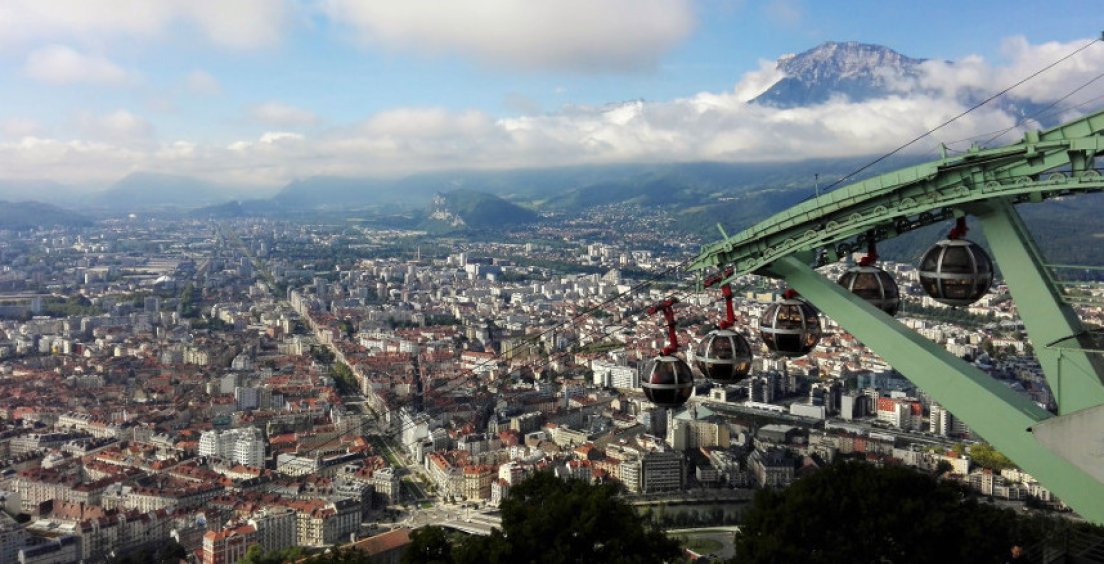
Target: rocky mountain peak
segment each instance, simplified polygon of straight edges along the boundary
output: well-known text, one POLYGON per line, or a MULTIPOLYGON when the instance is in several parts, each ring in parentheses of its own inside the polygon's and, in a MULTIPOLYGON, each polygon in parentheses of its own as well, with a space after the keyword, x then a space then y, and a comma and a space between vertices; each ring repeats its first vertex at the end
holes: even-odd
POLYGON ((853 42, 827 42, 791 58, 778 60, 778 68, 793 76, 821 73, 826 76, 833 74, 840 76, 870 75, 887 69, 907 70, 924 61, 905 56, 887 47, 878 45, 861 43, 853 42))
POLYGON ((887 79, 896 76, 914 76, 918 65, 925 60, 907 57, 887 47, 851 41, 847 42, 827 42, 799 54, 780 57, 776 67, 786 76, 752 101, 779 107, 795 107, 825 102, 833 96, 843 95, 854 101, 859 101, 885 95, 893 88, 887 79))

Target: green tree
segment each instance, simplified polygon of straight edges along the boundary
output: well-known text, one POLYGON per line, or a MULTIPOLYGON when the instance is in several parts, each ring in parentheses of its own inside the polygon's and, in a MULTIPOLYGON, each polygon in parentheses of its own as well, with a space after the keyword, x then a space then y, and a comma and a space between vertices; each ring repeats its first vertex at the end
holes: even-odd
POLYGON ((953 465, 946 460, 940 460, 937 464, 934 470, 933 475, 936 477, 941 477, 944 475, 953 471, 953 465))
POLYGON ((453 553, 456 563, 565 563, 572 562, 647 563, 675 560, 681 555, 678 543, 648 525, 631 507, 618 497, 620 485, 608 484, 593 485, 581 480, 562 480, 547 472, 541 472, 515 486, 502 504, 502 530, 494 530, 489 537, 472 537, 461 544, 453 553))
POLYGON ((304 549, 300 547, 291 547, 279 550, 265 551, 260 544, 254 544, 248 548, 246 554, 239 562, 239 564, 282 564, 286 562, 295 562, 303 558, 304 554, 304 549))
POLYGON ((333 363, 336 357, 332 350, 328 346, 320 345, 311 346, 310 353, 313 358, 320 363, 328 365, 333 363))
POLYGON ((917 563, 972 562, 977 563, 1000 562, 1014 543, 1029 546, 1041 541, 1056 524, 1042 517, 1025 517, 1013 511, 979 503, 968 491, 956 483, 940 480, 904 467, 879 468, 862 462, 843 462, 831 465, 779 492, 764 489, 757 494, 737 539, 735 561, 746 563, 803 561, 812 563, 859 562, 904 562, 917 563))
POLYGON ((961 442, 957 442, 951 447, 951 452, 956 456, 960 457, 966 453, 966 445, 961 442))
POLYGON ((348 547, 333 550, 320 555, 311 557, 305 560, 311 564, 371 564, 372 560, 368 555, 354 548, 348 547))
POLYGON ((135 552, 116 557, 111 557, 106 561, 110 564, 176 564, 182 560, 186 560, 188 555, 187 550, 173 539, 158 545, 135 552))
POLYGON ((181 315, 186 318, 194 318, 199 316, 199 310, 196 304, 197 299, 195 286, 190 281, 182 289, 180 296, 181 315))
POLYGON ((349 394, 359 392, 359 384, 351 368, 344 363, 338 362, 332 366, 332 374, 335 382, 335 386, 340 394, 349 394))
POLYGON ((429 564, 453 564, 452 548, 443 528, 434 526, 428 526, 413 531, 410 536, 411 544, 403 554, 401 561, 404 564, 424 563, 429 564))
POLYGON ((1007 457, 986 443, 979 443, 970 446, 969 450, 969 454, 973 462, 981 466, 998 472, 1003 469, 1014 468, 1015 464, 1007 457))

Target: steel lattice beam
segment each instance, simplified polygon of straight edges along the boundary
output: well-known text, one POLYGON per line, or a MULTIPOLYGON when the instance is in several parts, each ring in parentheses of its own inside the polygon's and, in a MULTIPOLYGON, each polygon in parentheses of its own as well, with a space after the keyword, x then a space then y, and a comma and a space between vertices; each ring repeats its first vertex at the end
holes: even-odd
POLYGON ((1091 428, 1083 423, 1104 406, 1104 363, 1087 344, 1091 340, 1062 295, 1013 206, 1064 195, 1104 190, 1104 177, 1092 167, 1098 155, 1104 154, 1104 115, 1104 110, 1043 132, 1028 132, 1020 142, 991 150, 971 149, 967 154, 907 168, 846 186, 795 206, 733 236, 704 247, 690 269, 733 268, 732 277, 753 273, 782 279, 1040 481, 1088 519, 1104 524, 1104 485, 1085 470, 1085 461, 1070 458, 1070 446, 1091 437, 1053 438, 1063 430, 1091 428), (1058 418, 1019 395, 815 272, 810 263, 825 264, 876 241, 967 213, 977 214, 1022 315, 1062 415, 1058 418), (1033 425, 1045 430, 1047 446, 1028 431, 1033 425), (1047 348, 1050 343, 1073 343, 1069 346, 1047 348))
POLYGON ((948 352, 939 345, 916 333, 834 282, 825 278, 796 257, 783 257, 769 266, 771 272, 780 277, 848 331, 950 411, 967 422, 971 428, 1041 482, 1084 517, 1098 523, 1104 523, 1104 485, 1079 467, 1056 455, 1029 431, 1034 425, 1057 419, 1017 392, 948 352))
POLYGON ((952 217, 956 208, 995 198, 1006 198, 1016 202, 1035 202, 1059 195, 1104 190, 1104 175, 1090 167, 1096 156, 1104 152, 1104 115, 1103 111, 1043 132, 1029 132, 1020 143, 989 150, 973 148, 965 155, 910 167, 843 187, 811 200, 801 203, 735 235, 704 247, 691 265, 691 269, 733 266, 736 276, 756 271, 779 257, 823 250, 824 261, 834 261, 849 252, 864 248, 862 244, 850 240, 861 236, 884 239, 952 217))
POLYGON ((1035 352, 1062 414, 1067 414, 1104 403, 1104 387, 1100 378, 1104 371, 1104 357, 1084 351, 1091 345, 1076 314, 1064 300, 1058 287, 1050 275, 1030 234, 1014 207, 1007 200, 995 199, 974 205, 970 210, 978 217, 997 263, 1003 266, 1002 272, 1031 341, 1035 344, 1035 352), (1070 338, 1084 347, 1080 350, 1060 350, 1046 345, 1070 338))

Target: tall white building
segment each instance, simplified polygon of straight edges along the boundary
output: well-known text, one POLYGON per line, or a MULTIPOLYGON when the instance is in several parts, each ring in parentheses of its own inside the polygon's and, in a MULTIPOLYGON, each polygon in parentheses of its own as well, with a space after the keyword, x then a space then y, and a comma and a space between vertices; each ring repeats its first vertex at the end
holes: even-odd
POLYGON ((415 445, 419 444, 430 435, 429 426, 430 421, 428 416, 423 413, 416 413, 406 407, 402 407, 399 413, 399 419, 402 431, 402 446, 411 453, 415 450, 415 445))
POLYGON ((706 447, 718 447, 727 448, 730 444, 730 433, 727 423, 706 406, 693 405, 673 416, 668 424, 666 440, 668 445, 679 452, 706 447))
POLYGON ((297 539, 297 518, 295 512, 288 507, 269 506, 255 512, 247 522, 256 529, 259 543, 266 551, 280 550, 296 545, 297 539))
POLYGON ((260 430, 254 427, 244 427, 223 431, 212 430, 203 432, 200 437, 198 452, 200 456, 212 456, 235 462, 252 467, 264 467, 266 442, 260 430))
POLYGON ((951 413, 937 403, 933 403, 930 408, 929 427, 929 432, 942 436, 966 434, 968 431, 965 425, 951 413))
POLYGON ((593 372, 594 384, 598 386, 607 387, 618 389, 635 389, 640 387, 640 375, 638 370, 627 366, 614 364, 600 361, 593 361, 591 367, 593 372))

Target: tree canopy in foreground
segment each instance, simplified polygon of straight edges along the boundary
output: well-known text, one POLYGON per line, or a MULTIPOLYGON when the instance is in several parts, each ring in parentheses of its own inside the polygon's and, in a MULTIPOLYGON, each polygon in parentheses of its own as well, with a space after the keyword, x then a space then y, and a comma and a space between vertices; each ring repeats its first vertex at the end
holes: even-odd
POLYGON ((676 560, 682 555, 678 543, 657 530, 651 529, 633 509, 618 497, 619 486, 612 484, 593 485, 581 480, 562 480, 546 472, 537 474, 512 488, 502 505, 502 528, 485 537, 469 537, 453 547, 450 555, 442 554, 442 536, 433 532, 412 536, 413 543, 404 558, 404 562, 475 563, 561 563, 592 562, 615 563, 650 563, 676 560))
POLYGON ((1028 516, 978 501, 976 496, 957 483, 933 478, 909 468, 892 466, 883 468, 860 462, 842 462, 828 466, 781 491, 764 490, 758 493, 737 537, 737 561, 743 563, 778 562, 899 562, 922 563, 970 562, 975 563, 1004 562, 1013 544, 1028 547, 1040 542, 1059 525, 1052 519, 1028 516))

